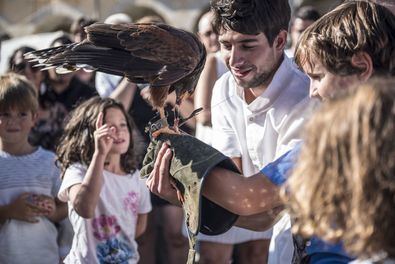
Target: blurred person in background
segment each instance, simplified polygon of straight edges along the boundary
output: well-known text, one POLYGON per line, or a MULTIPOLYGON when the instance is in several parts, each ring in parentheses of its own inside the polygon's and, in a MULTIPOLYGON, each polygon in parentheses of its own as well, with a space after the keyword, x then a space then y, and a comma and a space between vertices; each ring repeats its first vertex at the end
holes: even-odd
MULTIPOLYGON (((85 17, 81 17, 73 21, 70 28, 70 32, 72 36, 72 40, 75 42, 80 42, 86 39, 87 37, 84 27, 88 26, 98 21, 85 17)), ((95 72, 93 71, 86 71, 82 69, 79 69, 75 74, 78 79, 83 82, 93 87, 95 86, 95 72)))
POLYGON ((285 50, 286 55, 289 57, 293 57, 294 55, 295 49, 300 36, 306 28, 312 24, 317 20, 319 19, 321 15, 320 15, 319 11, 312 6, 303 6, 299 8, 295 11, 295 12, 291 19, 290 29, 290 33, 291 45, 288 49, 285 50))
MULTIPOLYGON (((46 149, 54 151, 57 145, 57 141, 62 133, 64 124, 64 120, 68 113, 81 102, 97 94, 96 93, 93 87, 83 83, 77 78, 73 72, 65 74, 60 74, 56 73, 55 69, 49 69, 45 74, 45 76, 39 97, 41 110, 35 127, 33 128, 30 139, 33 145, 38 145, 43 147, 46 149)), ((64 35, 53 40, 49 47, 55 47, 61 45, 73 43, 68 36, 64 35)))
POLYGON ((34 67, 34 63, 29 62, 24 58, 23 54, 30 52, 35 51, 35 49, 31 47, 27 46, 22 46, 14 51, 9 60, 9 71, 17 73, 23 75, 32 83, 38 94, 40 94, 40 89, 45 76, 44 72, 40 71, 40 68, 34 67))
POLYGON ((220 45, 218 39, 218 34, 214 31, 212 23, 214 16, 211 11, 206 11, 199 19, 197 23, 197 35, 206 48, 207 56, 205 66, 200 76, 194 95, 194 108, 197 109, 201 107, 204 108, 202 112, 196 116, 196 127, 195 136, 202 141, 211 145, 212 139, 211 106, 212 90, 217 79, 228 70, 221 56, 220 49, 220 45))

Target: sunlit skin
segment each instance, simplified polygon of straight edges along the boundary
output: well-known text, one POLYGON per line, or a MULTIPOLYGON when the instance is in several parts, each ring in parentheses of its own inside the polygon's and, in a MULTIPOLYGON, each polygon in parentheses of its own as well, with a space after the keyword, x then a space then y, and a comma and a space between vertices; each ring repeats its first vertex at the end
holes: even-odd
POLYGON ((28 154, 33 152, 35 148, 31 146, 28 142, 28 135, 30 131, 35 124, 37 118, 37 114, 30 111, 21 110, 17 109, 10 109, 6 111, 0 112, 0 148, 5 151, 11 154, 16 155, 21 155, 28 154))
POLYGON ((110 128, 111 132, 111 136, 113 140, 111 149, 108 154, 109 155, 113 154, 118 155, 124 154, 127 150, 129 146, 130 142, 130 132, 127 125, 127 121, 123 113, 120 109, 113 107, 115 108, 110 108, 106 110, 105 118, 104 123, 110 128))
POLYGON ((339 91, 348 87, 352 84, 357 83, 359 79, 357 75, 350 75, 344 76, 336 75, 328 71, 322 64, 319 60, 312 58, 312 65, 306 63, 303 69, 305 73, 309 76, 310 82, 310 89, 309 94, 311 98, 316 98, 320 100, 326 100, 332 98, 339 91))
POLYGON ((271 47, 265 35, 262 33, 255 35, 248 35, 239 33, 228 29, 227 31, 220 34, 219 40, 221 47, 221 54, 228 68, 231 72, 237 84, 244 89, 247 103, 248 103, 263 93, 271 81, 275 73, 282 61, 283 55, 283 46, 285 43, 286 33, 282 32, 281 31, 271 47))

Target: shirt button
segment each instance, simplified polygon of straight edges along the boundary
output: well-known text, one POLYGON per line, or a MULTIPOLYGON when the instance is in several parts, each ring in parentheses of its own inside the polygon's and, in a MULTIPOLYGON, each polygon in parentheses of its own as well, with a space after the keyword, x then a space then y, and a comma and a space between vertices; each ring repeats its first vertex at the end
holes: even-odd
POLYGON ((255 120, 254 119, 253 117, 249 117, 249 121, 251 122, 255 120))

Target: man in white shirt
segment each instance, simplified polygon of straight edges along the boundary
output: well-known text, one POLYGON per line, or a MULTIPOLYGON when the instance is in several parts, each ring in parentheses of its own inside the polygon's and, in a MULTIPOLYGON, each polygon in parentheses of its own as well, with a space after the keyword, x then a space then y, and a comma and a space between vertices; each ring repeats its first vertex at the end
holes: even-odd
MULTIPOLYGON (((246 1, 234 0, 218 1, 214 0, 211 5, 215 15, 214 26, 219 35, 222 55, 230 71, 222 76, 214 87, 211 107, 214 136, 213 146, 233 160, 245 176, 256 174, 261 168, 290 149, 299 141, 299 134, 309 109, 308 91, 309 83, 308 77, 295 68, 291 60, 283 54, 287 38, 287 31, 290 18, 290 8, 287 0, 271 1, 256 0, 246 1)), ((284 216, 273 229, 276 241, 281 240, 281 244, 271 243, 269 258, 267 254, 272 231, 257 232, 235 227, 223 235, 211 237, 205 236, 201 239, 201 263, 227 263, 231 260, 233 245, 241 243, 237 250, 238 263, 265 263, 268 259, 270 263, 290 263, 293 255, 293 245, 292 236, 289 231, 285 234, 280 230, 290 226, 289 216, 284 216)))

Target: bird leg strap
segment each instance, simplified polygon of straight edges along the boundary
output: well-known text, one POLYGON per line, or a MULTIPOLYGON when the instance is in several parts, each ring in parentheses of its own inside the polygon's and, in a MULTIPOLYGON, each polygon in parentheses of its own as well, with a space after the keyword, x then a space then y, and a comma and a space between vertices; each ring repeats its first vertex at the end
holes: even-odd
POLYGON ((167 117, 162 118, 157 120, 155 120, 156 118, 155 116, 154 118, 150 120, 148 124, 145 128, 145 132, 149 132, 149 135, 151 139, 152 139, 155 134, 155 132, 163 128, 168 127, 167 117))
POLYGON ((195 263, 196 249, 195 251, 196 243, 196 235, 194 235, 188 228, 187 230, 189 243, 189 247, 188 256, 186 264, 193 264, 195 263))

